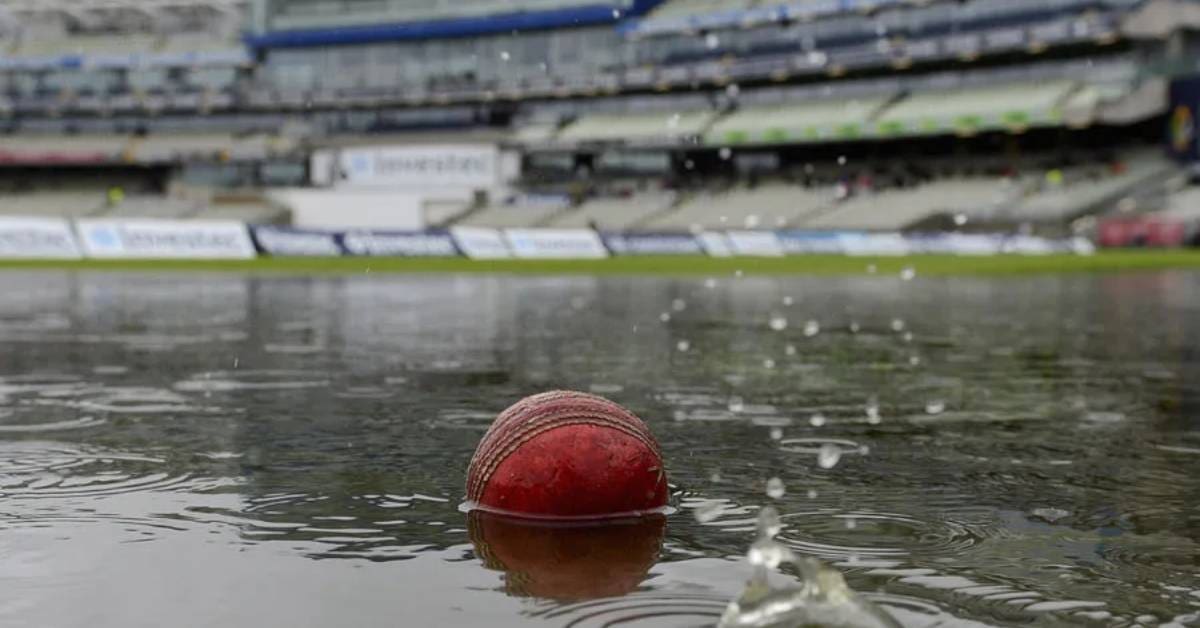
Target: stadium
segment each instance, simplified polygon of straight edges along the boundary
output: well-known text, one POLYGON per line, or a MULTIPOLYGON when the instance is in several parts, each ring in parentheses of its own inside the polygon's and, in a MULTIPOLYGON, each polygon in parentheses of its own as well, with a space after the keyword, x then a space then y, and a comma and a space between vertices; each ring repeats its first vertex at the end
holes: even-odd
POLYGON ((1159 0, 0 0, 0 591, 0 628, 255 627, 882 628, 1096 626, 1135 628, 1200 626, 1200 131, 1200 1, 1159 0))

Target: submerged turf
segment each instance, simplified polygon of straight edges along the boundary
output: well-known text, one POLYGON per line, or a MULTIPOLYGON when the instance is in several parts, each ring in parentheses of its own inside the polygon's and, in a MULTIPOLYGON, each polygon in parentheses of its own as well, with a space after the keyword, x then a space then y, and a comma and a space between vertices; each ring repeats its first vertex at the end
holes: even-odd
POLYGON ((599 274, 632 275, 717 275, 737 273, 766 275, 898 273, 907 266, 924 275, 1005 275, 1062 272, 1108 272, 1178 268, 1200 268, 1200 250, 1148 251, 1147 250, 1102 252, 1091 256, 1061 255, 1029 256, 980 256, 919 255, 900 257, 849 257, 841 255, 806 255, 778 258, 717 258, 694 256, 623 257, 600 260, 516 260, 476 261, 458 258, 262 258, 251 260, 80 260, 76 261, 0 260, 0 270, 136 271, 141 272, 178 271, 306 274, 409 273, 599 274))

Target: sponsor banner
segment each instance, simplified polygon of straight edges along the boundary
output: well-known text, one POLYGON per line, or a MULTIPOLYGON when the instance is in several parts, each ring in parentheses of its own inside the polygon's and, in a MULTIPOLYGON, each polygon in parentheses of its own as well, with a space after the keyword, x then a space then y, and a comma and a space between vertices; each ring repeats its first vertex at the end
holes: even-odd
POLYGON ((833 254, 842 253, 840 233, 832 231, 785 231, 776 233, 784 252, 789 255, 798 254, 833 254))
POLYGON ((273 256, 292 256, 337 257, 343 255, 343 250, 338 242, 337 234, 332 232, 307 230, 269 226, 254 226, 251 231, 260 252, 273 256))
POLYGON ((719 232, 704 232, 696 236, 702 247, 707 254, 712 257, 731 257, 734 253, 726 234, 719 232))
POLYGON ((994 255, 999 253, 1003 250, 1004 237, 995 235, 947 233, 915 236, 909 238, 911 252, 939 254, 968 255, 994 255))
POLYGON ((341 244, 347 255, 362 256, 427 257, 455 257, 459 255, 459 251, 449 233, 441 232, 397 232, 357 230, 341 234, 341 244))
POLYGON ((731 248, 734 254, 740 256, 769 257, 780 257, 784 255, 784 249, 779 238, 775 232, 769 231, 730 231, 726 233, 731 248))
POLYGON ((602 236, 607 247, 615 255, 698 255, 706 252, 695 236, 687 234, 663 234, 606 234, 602 236))
POLYGON ((507 259, 513 256, 508 244, 501 231, 497 229, 474 227, 451 227, 450 232, 460 251, 470 259, 507 259))
POLYGON ((599 236, 595 231, 584 229, 509 229, 504 232, 512 252, 517 258, 538 259, 593 259, 609 257, 609 252, 599 236))
POLYGON ((342 184, 417 188, 424 189, 442 187, 490 188, 499 183, 499 150, 493 145, 415 145, 410 146, 346 148, 341 150, 338 156, 338 178, 342 184))
POLYGON ((843 233, 838 236, 844 253, 853 256, 902 256, 910 253, 910 246, 904 236, 898 233, 843 233))
POLYGON ((86 256, 98 258, 201 259, 250 259, 257 255, 245 224, 233 221, 191 221, 147 219, 129 220, 80 219, 75 224, 86 256))
POLYGON ((1023 255, 1046 255, 1064 250, 1060 242, 1047 239, 1042 237, 1027 235, 1013 235, 1005 239, 1002 249, 1004 253, 1023 255))
POLYGON ((0 219, 0 258, 9 259, 77 259, 81 257, 81 252, 70 224, 66 219, 6 217, 0 219))

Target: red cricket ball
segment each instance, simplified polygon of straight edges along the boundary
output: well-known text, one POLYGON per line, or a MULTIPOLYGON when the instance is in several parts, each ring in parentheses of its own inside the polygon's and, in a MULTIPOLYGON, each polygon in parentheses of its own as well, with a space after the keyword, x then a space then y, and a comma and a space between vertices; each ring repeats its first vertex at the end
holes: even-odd
POLYGON ((485 508, 529 517, 568 518, 591 518, 650 511, 667 505, 667 481, 659 445, 643 421, 621 406, 601 397, 578 392, 554 391, 525 398, 499 414, 479 444, 468 468, 467 498, 485 508))

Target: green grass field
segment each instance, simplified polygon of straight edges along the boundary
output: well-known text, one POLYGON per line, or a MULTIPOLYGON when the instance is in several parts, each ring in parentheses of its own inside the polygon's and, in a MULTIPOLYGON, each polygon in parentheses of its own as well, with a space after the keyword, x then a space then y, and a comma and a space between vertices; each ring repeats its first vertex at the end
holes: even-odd
POLYGON ((271 274, 458 273, 633 275, 729 275, 739 271, 753 275, 835 275, 876 273, 893 274, 910 265, 921 275, 1012 275, 1063 272, 1112 272, 1180 268, 1200 268, 1200 250, 1106 252, 1090 256, 1061 255, 968 257, 937 255, 872 258, 835 255, 808 255, 778 258, 626 257, 601 260, 524 260, 478 261, 456 258, 267 258, 241 261, 122 260, 38 261, 0 260, 0 270, 133 271, 140 272, 237 272, 271 274))

